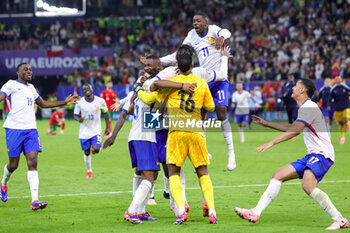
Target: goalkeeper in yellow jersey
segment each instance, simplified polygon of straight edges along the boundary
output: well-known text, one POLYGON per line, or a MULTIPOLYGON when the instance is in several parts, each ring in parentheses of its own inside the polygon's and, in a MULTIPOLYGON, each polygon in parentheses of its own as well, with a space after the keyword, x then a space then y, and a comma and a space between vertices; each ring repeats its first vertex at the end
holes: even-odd
POLYGON ((214 102, 207 84, 205 80, 191 73, 192 65, 192 57, 187 47, 181 46, 177 52, 178 67, 181 71, 180 75, 170 79, 156 81, 154 85, 160 88, 156 91, 151 93, 147 93, 142 90, 138 92, 138 97, 144 102, 148 104, 166 99, 167 108, 169 119, 169 133, 167 143, 166 161, 169 171, 170 190, 178 208, 177 220, 173 224, 182 224, 188 220, 188 216, 185 210, 182 194, 182 187, 179 175, 180 169, 187 156, 188 156, 195 168, 206 200, 209 208, 209 223, 217 223, 216 213, 214 207, 213 186, 210 178, 208 174, 207 166, 209 163, 208 153, 202 127, 201 112, 202 107, 208 111, 213 112, 215 108, 214 102), (177 83, 178 86, 186 84, 190 84, 194 85, 194 89, 192 93, 186 93, 185 91, 173 88, 161 88, 164 87, 169 87, 169 82, 173 83, 177 83))

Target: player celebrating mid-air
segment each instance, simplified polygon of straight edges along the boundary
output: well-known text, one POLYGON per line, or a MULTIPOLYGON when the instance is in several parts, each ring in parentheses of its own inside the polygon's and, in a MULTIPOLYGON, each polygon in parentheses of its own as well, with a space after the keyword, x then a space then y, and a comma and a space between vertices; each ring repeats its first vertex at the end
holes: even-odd
MULTIPOLYGON (((182 43, 190 45, 194 48, 199 61, 200 66, 209 70, 220 70, 221 58, 220 50, 221 50, 224 44, 224 40, 229 38, 232 34, 226 29, 222 29, 215 25, 209 25, 209 17, 204 13, 196 13, 193 18, 193 27, 195 28, 190 31, 182 43)), ((232 131, 231 126, 227 118, 228 92, 228 88, 227 75, 226 80, 217 82, 209 83, 209 87, 213 97, 218 120, 222 121, 222 130, 228 151, 228 160, 227 169, 231 171, 235 169, 236 165, 232 135, 232 131)), ((176 63, 176 53, 172 54, 161 58, 161 62, 165 64, 176 63)), ((205 112, 201 113, 205 115, 205 112)))
POLYGON ((38 200, 39 180, 37 168, 37 162, 38 152, 42 151, 40 140, 36 125, 35 110, 34 105, 37 104, 42 108, 49 108, 72 104, 80 97, 76 96, 68 96, 65 101, 44 101, 37 92, 33 85, 28 83, 32 78, 32 70, 29 64, 25 63, 22 63, 17 66, 17 70, 18 80, 10 80, 1 88, 0 95, 0 101, 2 101, 9 96, 10 96, 8 103, 10 110, 9 114, 3 126, 6 131, 6 140, 9 159, 9 163, 5 165, 3 177, 0 183, 1 200, 5 203, 8 199, 8 183, 14 171, 17 169, 21 152, 26 157, 28 169, 27 176, 31 192, 32 199, 31 210, 44 209, 48 203, 38 200))
POLYGON ((340 137, 340 141, 339 144, 344 144, 345 142, 345 130, 349 130, 350 126, 348 120, 349 122, 350 114, 350 102, 349 98, 350 94, 350 89, 346 84, 342 82, 342 78, 340 76, 336 76, 338 77, 335 77, 335 86, 332 87, 330 95, 331 105, 334 109, 335 110, 334 115, 334 120, 339 126, 340 137))
MULTIPOLYGON (((109 122, 108 126, 109 128, 109 132, 113 131, 112 130, 111 122, 113 118, 113 113, 112 106, 118 99, 118 97, 116 93, 112 88, 113 88, 113 83, 111 80, 106 83, 106 89, 104 89, 101 93, 100 97, 104 99, 106 103, 108 108, 109 122)), ((108 136, 110 135, 105 135, 106 138, 110 137, 108 136)))
POLYGON ((279 193, 282 183, 289 180, 298 178, 302 179, 302 189, 312 198, 330 215, 334 222, 327 230, 333 230, 343 228, 347 228, 349 224, 348 222, 335 207, 327 194, 315 186, 322 180, 322 179, 334 162, 334 151, 323 115, 316 103, 310 100, 316 89, 315 84, 309 79, 300 79, 293 88, 292 98, 296 101, 299 107, 297 120, 292 124, 282 124, 267 122, 257 116, 252 116, 257 123, 263 126, 286 132, 269 142, 257 148, 256 151, 263 152, 274 145, 292 138, 303 132, 305 145, 306 145, 308 154, 303 158, 289 164, 279 169, 274 173, 270 182, 266 190, 260 199, 256 207, 252 209, 247 209, 235 208, 235 210, 241 217, 254 223, 257 222, 262 212, 279 193))
POLYGON ((102 144, 101 131, 101 111, 103 112, 106 124, 105 135, 109 135, 108 125, 109 121, 108 110, 106 103, 103 99, 97 96, 93 95, 93 90, 90 84, 84 84, 82 88, 83 89, 84 97, 79 100, 75 106, 74 111, 74 119, 80 122, 79 137, 82 149, 84 152, 84 159, 87 170, 86 178, 92 179, 92 171, 91 164, 90 147, 91 149, 91 153, 94 154, 99 153, 102 144))
MULTIPOLYGON (((221 57, 221 64, 218 70, 212 70, 206 69, 202 67, 196 67, 192 69, 192 73, 197 76, 203 79, 207 82, 210 83, 225 80, 227 79, 228 59, 233 56, 230 53, 230 48, 227 46, 226 48, 220 51, 221 57)), ((158 86, 154 85, 157 80, 165 80, 176 77, 178 74, 178 68, 175 66, 170 66, 159 72, 161 66, 151 66, 151 63, 145 63, 145 71, 152 74, 155 77, 147 81, 143 84, 143 88, 150 91, 155 90, 158 86)), ((191 56, 193 56, 195 52, 192 46, 184 44, 177 50, 177 53, 187 53, 191 56)), ((185 183, 184 169, 182 168, 180 173, 180 177, 183 188, 185 191, 185 183)), ((177 211, 177 207, 171 195, 170 198, 170 205, 175 214, 177 211)), ((204 203, 203 208, 203 215, 204 217, 208 216, 208 208, 206 203, 204 203)), ((157 148, 167 147, 166 144, 163 144, 157 140, 157 148)), ((183 194, 186 209, 189 210, 189 207, 187 203, 186 197, 184 190, 183 194)), ((163 136, 164 132, 159 130, 156 132, 157 138, 158 135, 163 136)), ((165 159, 160 156, 160 160, 165 159)), ((164 179, 165 183, 169 180, 164 179)), ((160 141, 166 142, 166 140, 162 140, 160 141)), ((167 133, 165 136, 167 137, 167 133)), ((163 170, 166 171, 166 169, 163 170)))
POLYGON ((64 112, 64 107, 59 107, 58 110, 54 111, 51 115, 49 122, 49 126, 50 128, 48 131, 49 134, 52 135, 56 135, 56 128, 59 127, 61 128, 60 133, 63 134, 64 132, 65 127, 64 112))
MULTIPOLYGON (((177 218, 174 224, 181 224, 187 221, 188 219, 182 194, 182 187, 179 175, 183 163, 188 155, 196 170, 201 186, 204 195, 209 209, 209 223, 217 223, 216 213, 214 206, 214 200, 212 183, 208 174, 207 166, 209 163, 209 159, 202 127, 181 127, 182 123, 190 121, 201 122, 201 109, 203 108, 210 112, 214 111, 215 105, 207 84, 203 79, 196 76, 191 73, 192 65, 192 57, 190 53, 183 53, 179 52, 181 46, 177 52, 178 66, 182 74, 169 80, 180 84, 189 83, 194 84, 195 87, 193 93, 189 94, 182 90, 172 89, 161 89, 150 94, 143 91, 138 92, 139 98, 147 103, 158 101, 161 102, 165 99, 169 118, 169 132, 167 143, 166 160, 169 172, 170 190, 178 208, 177 218), (181 122, 178 124, 170 123, 171 122, 181 122)), ((167 80, 161 80, 156 83, 158 87, 162 83, 167 82, 167 80)))

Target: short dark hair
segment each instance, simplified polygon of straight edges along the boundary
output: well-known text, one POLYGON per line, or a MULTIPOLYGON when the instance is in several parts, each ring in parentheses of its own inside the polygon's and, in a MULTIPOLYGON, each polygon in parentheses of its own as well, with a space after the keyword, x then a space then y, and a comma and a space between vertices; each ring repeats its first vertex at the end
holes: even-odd
POLYGON ((18 72, 21 66, 27 64, 29 63, 27 63, 23 62, 25 63, 20 63, 17 67, 16 69, 17 71, 18 72))
POLYGON ((316 87, 313 81, 309 79, 305 78, 303 78, 302 80, 301 78, 301 82, 303 86, 307 89, 307 95, 310 99, 314 95, 316 88, 316 87))
POLYGON ((176 54, 176 58, 181 57, 185 54, 187 54, 192 57, 195 53, 194 48, 192 46, 185 44, 181 45, 177 50, 176 54))
POLYGON ((197 12, 193 15, 199 15, 202 16, 209 24, 209 17, 205 12, 199 11, 201 12, 197 12))
POLYGON ((186 72, 191 68, 192 62, 192 56, 190 54, 186 53, 184 53, 177 57, 177 60, 178 66, 181 72, 186 72))
POLYGON ((146 59, 160 60, 161 59, 157 56, 152 54, 152 55, 147 56, 146 59))

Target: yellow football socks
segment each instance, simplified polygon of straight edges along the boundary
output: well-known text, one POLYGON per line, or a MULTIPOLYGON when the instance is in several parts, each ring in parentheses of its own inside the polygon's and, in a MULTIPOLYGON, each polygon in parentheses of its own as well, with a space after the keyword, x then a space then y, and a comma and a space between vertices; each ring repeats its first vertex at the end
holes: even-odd
POLYGON ((209 209, 214 209, 214 199, 213 188, 211 180, 209 176, 207 175, 202 175, 199 180, 201 185, 201 187, 209 209))
POLYGON ((175 201, 178 208, 184 207, 184 203, 182 191, 182 187, 179 175, 174 175, 169 177, 169 181, 171 194, 173 197, 175 201))

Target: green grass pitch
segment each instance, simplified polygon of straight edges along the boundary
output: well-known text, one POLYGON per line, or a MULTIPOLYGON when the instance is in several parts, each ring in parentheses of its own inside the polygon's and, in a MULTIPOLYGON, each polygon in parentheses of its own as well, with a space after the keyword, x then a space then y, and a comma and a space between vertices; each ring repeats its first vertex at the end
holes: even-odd
MULTIPOLYGON (((246 130, 246 143, 240 143, 235 124, 233 135, 237 164, 236 170, 232 172, 226 171, 227 149, 221 132, 207 132, 208 149, 213 156, 209 170, 214 187, 214 196, 219 225, 209 225, 207 219, 202 217, 202 197, 197 178, 188 159, 185 168, 187 197, 191 208, 188 222, 180 226, 173 225, 175 218, 170 209, 168 200, 163 198, 163 176, 161 170, 156 186, 155 196, 157 205, 146 207, 151 215, 160 219, 156 222, 146 222, 142 225, 133 225, 122 218, 132 199, 132 181, 133 173, 130 162, 127 139, 131 124, 127 122, 112 147, 93 156, 92 161, 94 176, 91 180, 85 178, 85 167, 78 137, 78 122, 68 121, 64 135, 47 136, 48 121, 38 121, 38 129, 44 151, 39 154, 38 167, 40 181, 39 200, 48 201, 47 209, 35 211, 30 210, 30 191, 26 176, 27 169, 24 156, 21 156, 19 167, 12 176, 8 188, 9 199, 7 203, 0 202, 0 232, 321 232, 332 223, 330 217, 310 198, 301 190, 300 179, 284 183, 278 196, 264 212, 256 225, 241 219, 232 211, 235 206, 249 208, 254 206, 265 189, 273 173, 276 169, 305 155, 306 151, 302 136, 298 136, 294 142, 290 141, 277 145, 263 153, 254 152, 255 148, 280 134, 272 131, 256 132, 246 130)), ((339 134, 332 131, 332 139, 336 155, 335 163, 318 187, 325 191, 345 217, 350 218, 350 136, 347 132, 348 142, 344 145, 339 145, 339 134)), ((4 130, 0 130, 0 177, 3 173, 3 166, 8 162, 4 130)), ((260 126, 252 125, 255 129, 260 126)))

